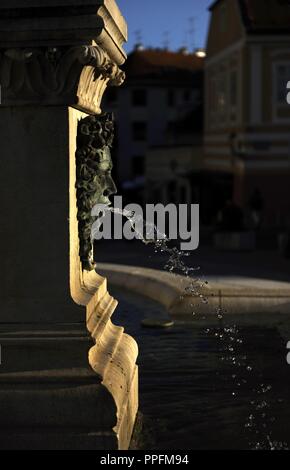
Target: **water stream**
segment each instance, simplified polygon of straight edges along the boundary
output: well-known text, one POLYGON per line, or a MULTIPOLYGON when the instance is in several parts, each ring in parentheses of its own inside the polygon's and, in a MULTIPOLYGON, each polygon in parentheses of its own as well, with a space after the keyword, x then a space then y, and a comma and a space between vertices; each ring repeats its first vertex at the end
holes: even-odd
MULTIPOLYGON (((220 360, 229 366, 231 382, 231 396, 238 402, 240 396, 246 388, 251 387, 251 400, 248 407, 248 415, 244 424, 249 449, 258 450, 289 450, 287 442, 282 442, 275 438, 272 430, 276 417, 271 410, 272 403, 267 399, 272 390, 272 385, 259 381, 260 372, 254 364, 250 363, 248 356, 244 351, 243 346, 245 339, 241 330, 236 324, 228 324, 226 320, 226 312, 216 308, 215 312, 219 327, 206 328, 204 332, 207 336, 217 338, 220 344, 220 360)), ((204 296, 203 287, 209 283, 201 279, 199 267, 187 266, 186 259, 192 254, 170 246, 170 241, 164 233, 160 233, 154 224, 148 224, 144 219, 129 211, 107 206, 106 210, 126 218, 137 239, 147 245, 152 245, 154 251, 166 254, 167 260, 164 269, 173 275, 184 275, 189 281, 184 291, 184 295, 192 297, 192 315, 195 316, 198 312, 199 302, 206 304, 210 303, 210 296, 204 296)), ((207 319, 203 316, 203 320, 207 319)))

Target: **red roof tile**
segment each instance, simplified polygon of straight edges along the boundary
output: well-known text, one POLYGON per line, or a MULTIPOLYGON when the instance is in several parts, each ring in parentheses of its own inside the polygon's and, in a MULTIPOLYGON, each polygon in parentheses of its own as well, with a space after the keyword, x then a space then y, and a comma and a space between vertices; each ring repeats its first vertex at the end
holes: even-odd
POLYGON ((156 49, 147 49, 145 50, 139 50, 133 51, 129 56, 125 68, 128 76, 139 75, 146 75, 158 72, 161 69, 166 69, 192 71, 203 70, 204 59, 197 57, 194 53, 189 54, 156 49))

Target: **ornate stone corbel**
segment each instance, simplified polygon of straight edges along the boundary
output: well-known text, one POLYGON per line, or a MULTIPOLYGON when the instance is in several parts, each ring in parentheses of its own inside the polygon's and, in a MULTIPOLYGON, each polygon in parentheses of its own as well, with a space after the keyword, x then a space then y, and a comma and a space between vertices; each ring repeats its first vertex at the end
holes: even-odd
POLYGON ((99 45, 84 45, 73 47, 18 48, 0 50, 0 82, 2 89, 2 105, 22 105, 28 103, 36 103, 53 105, 68 104, 73 104, 76 108, 98 114, 100 110, 100 104, 104 91, 108 85, 115 86, 121 85, 126 76, 99 45))

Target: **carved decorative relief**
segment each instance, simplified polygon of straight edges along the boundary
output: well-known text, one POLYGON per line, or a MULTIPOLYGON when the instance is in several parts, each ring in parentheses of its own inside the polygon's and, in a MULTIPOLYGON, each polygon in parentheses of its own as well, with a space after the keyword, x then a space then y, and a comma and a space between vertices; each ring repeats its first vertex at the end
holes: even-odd
POLYGON ((114 136, 114 125, 111 113, 105 113, 98 116, 94 115, 88 116, 80 121, 78 125, 76 160, 76 182, 77 194, 79 237, 80 247, 80 258, 82 263, 83 269, 90 270, 94 269, 91 234, 92 225, 96 218, 91 216, 91 211, 96 204, 108 204, 110 195, 116 192, 116 188, 111 175, 112 166, 111 153, 110 149, 112 145, 114 136))
POLYGON ((26 103, 53 104, 62 104, 73 105, 85 111, 100 113, 100 102, 107 85, 117 86, 123 83, 126 76, 99 45, 86 45, 69 48, 65 47, 27 48, 8 49, 0 51, 0 82, 2 89, 2 104, 22 104, 26 103))

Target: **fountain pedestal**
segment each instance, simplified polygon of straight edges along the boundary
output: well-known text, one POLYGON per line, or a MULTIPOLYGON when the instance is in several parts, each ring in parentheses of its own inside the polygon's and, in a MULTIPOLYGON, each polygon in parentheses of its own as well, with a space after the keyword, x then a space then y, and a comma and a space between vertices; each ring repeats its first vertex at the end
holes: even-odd
POLYGON ((38 1, 34 0, 2 0, 0 7, 0 80, 1 90, 0 123, 1 148, 0 155, 0 212, 2 219, 0 230, 0 252, 2 267, 0 274, 0 338, 2 362, 0 368, 0 449, 128 449, 138 405, 136 357, 137 347, 135 341, 124 333, 123 328, 114 326, 110 319, 118 303, 108 293, 106 280, 81 263, 76 184, 76 157, 79 122, 87 116, 101 114, 101 100, 107 86, 121 84, 124 77, 118 66, 126 60, 122 45, 126 37, 126 24, 114 0, 72 0, 38 1))

